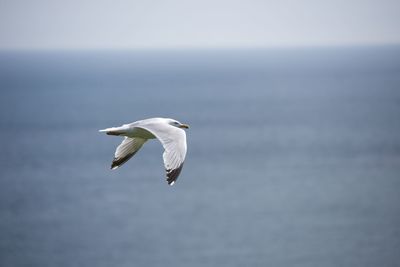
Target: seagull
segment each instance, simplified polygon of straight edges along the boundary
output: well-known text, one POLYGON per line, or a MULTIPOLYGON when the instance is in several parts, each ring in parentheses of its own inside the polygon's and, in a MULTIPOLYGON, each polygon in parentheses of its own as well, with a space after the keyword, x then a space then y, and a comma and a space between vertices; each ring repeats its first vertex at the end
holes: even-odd
POLYGON ((119 136, 123 136, 125 137, 121 144, 116 149, 114 158, 111 165, 111 169, 116 169, 122 165, 138 152, 138 151, 147 140, 156 138, 160 141, 164 148, 163 159, 166 172, 166 179, 169 185, 173 185, 177 179, 182 169, 186 154, 187 149, 186 138, 186 134, 184 130, 189 128, 188 124, 183 124, 176 120, 168 118, 150 118, 123 125, 119 127, 113 127, 100 130, 98 132, 104 132, 108 135, 119 136))

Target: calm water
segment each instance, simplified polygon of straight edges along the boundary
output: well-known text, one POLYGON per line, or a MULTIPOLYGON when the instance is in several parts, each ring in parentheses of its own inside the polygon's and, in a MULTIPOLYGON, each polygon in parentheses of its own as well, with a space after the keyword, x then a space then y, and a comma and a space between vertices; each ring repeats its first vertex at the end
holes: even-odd
POLYGON ((0 266, 94 266, 99 267, 118 266, 316 266, 400 266, 400 47, 382 47, 378 48, 360 48, 248 51, 68 52, 0 52, 0 148, 0 266), (188 154, 184 169, 175 186, 171 187, 165 182, 161 156, 162 148, 157 141, 147 143, 135 157, 117 171, 108 170, 114 151, 121 139, 98 134, 98 129, 155 116, 171 117, 192 125, 188 132, 188 154))

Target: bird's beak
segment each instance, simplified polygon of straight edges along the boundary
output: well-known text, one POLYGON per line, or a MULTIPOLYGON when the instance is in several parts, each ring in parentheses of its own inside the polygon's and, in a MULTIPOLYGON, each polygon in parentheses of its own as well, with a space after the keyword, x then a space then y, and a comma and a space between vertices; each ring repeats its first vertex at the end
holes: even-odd
POLYGON ((190 126, 186 124, 182 124, 178 127, 188 129, 189 127, 190 126))

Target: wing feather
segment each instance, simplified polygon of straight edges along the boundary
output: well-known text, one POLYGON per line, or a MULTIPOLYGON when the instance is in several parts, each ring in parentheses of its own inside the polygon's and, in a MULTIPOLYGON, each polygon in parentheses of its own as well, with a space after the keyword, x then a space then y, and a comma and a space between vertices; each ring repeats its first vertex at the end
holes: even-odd
POLYGON ((169 185, 173 185, 177 179, 182 169, 186 154, 187 150, 186 139, 186 135, 185 131, 179 128, 167 124, 151 123, 147 123, 142 125, 135 125, 135 127, 142 128, 150 132, 160 141, 164 148, 163 159, 166 172, 166 179, 169 185))
POLYGON ((119 167, 126 162, 133 156, 137 153, 137 152, 147 140, 148 139, 139 138, 135 138, 125 137, 121 144, 117 147, 114 158, 111 165, 111 169, 115 169, 119 167))

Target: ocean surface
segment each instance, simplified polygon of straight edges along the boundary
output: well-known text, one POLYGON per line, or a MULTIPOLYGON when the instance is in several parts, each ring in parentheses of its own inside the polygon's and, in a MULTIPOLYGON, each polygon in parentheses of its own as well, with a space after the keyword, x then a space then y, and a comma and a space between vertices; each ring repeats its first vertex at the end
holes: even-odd
POLYGON ((4 51, 0 52, 0 266, 60 267, 190 266, 358 267, 400 266, 400 46, 374 47, 195 51, 4 51), (191 126, 187 131, 188 153, 182 173, 174 186, 168 186, 165 180, 161 145, 156 141, 148 142, 134 158, 116 171, 109 170, 115 148, 122 139, 99 134, 99 129, 157 116, 174 118, 191 126))

